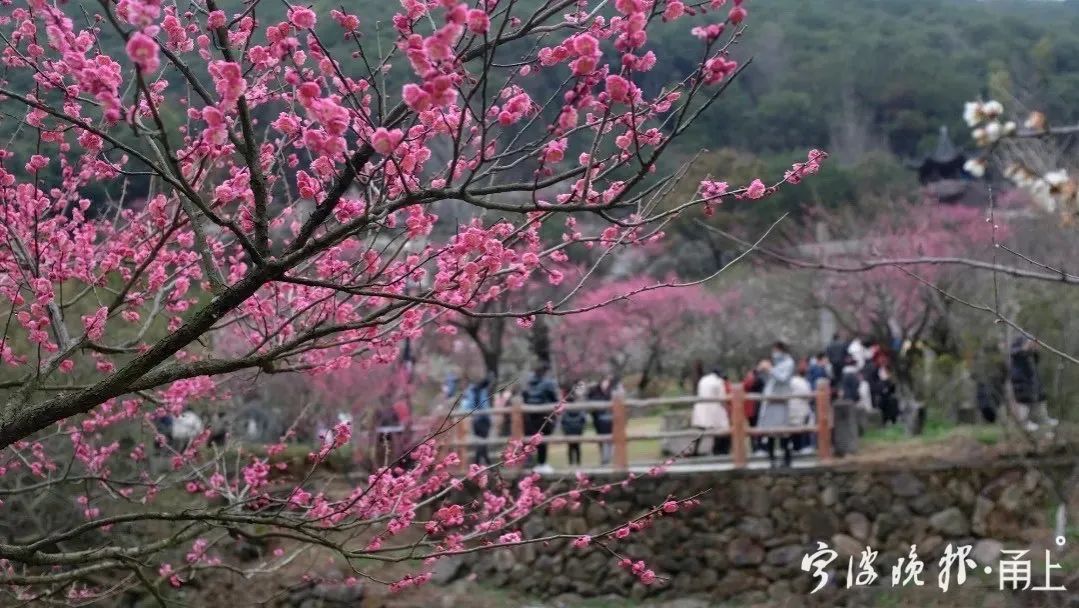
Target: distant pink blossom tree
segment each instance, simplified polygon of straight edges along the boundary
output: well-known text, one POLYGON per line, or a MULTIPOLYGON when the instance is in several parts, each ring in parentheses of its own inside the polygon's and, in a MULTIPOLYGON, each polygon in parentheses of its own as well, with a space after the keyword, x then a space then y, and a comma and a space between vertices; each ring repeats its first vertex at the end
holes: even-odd
MULTIPOLYGON (((992 250, 993 228, 986 220, 986 210, 962 205, 946 205, 926 202, 902 206, 848 232, 860 235, 856 240, 837 243, 835 252, 826 252, 828 244, 821 244, 823 263, 842 266, 872 260, 896 260, 895 264, 877 265, 859 272, 825 275, 827 289, 817 294, 819 303, 833 310, 843 326, 853 333, 902 342, 920 340, 945 314, 948 303, 938 290, 951 288, 964 272, 955 265, 926 263, 914 265, 903 264, 901 260, 928 260, 964 257, 983 258, 992 250)), ((1009 230, 997 219, 996 238, 1005 239, 1009 230)))
MULTIPOLYGON (((560 374, 577 378, 595 378, 610 371, 622 374, 631 372, 640 373, 637 390, 645 391, 656 374, 663 371, 666 359, 686 349, 696 333, 702 333, 711 322, 732 316, 731 304, 739 299, 736 291, 715 293, 699 284, 650 290, 658 282, 645 278, 608 282, 580 295, 578 301, 581 306, 596 306, 589 310, 562 319, 555 331, 553 343, 560 374)), ((678 284, 673 277, 665 283, 678 284)))
MULTIPOLYGON (((573 0, 514 3, 403 0, 388 32, 365 36, 362 11, 275 8, 255 0, 226 11, 213 1, 104 0, 99 4, 21 0, 0 6, 2 107, 20 123, 12 144, 0 149, 0 299, 7 303, 0 353, 5 375, 0 388, 0 478, 5 504, 34 505, 39 496, 66 496, 74 517, 41 527, 20 526, 0 547, 0 589, 11 601, 106 602, 128 587, 143 586, 164 605, 172 592, 209 570, 225 569, 251 576, 276 572, 315 546, 348 564, 354 577, 371 577, 366 565, 408 554, 415 570, 389 585, 396 590, 425 583, 436 560, 470 550, 550 540, 522 537, 520 521, 535 510, 578 508, 583 496, 603 487, 581 477, 563 489, 541 490, 535 477, 505 482, 484 468, 460 469, 458 454, 438 450, 438 431, 400 460, 347 487, 327 487, 315 473, 331 453, 352 441, 353 428, 342 420, 311 446, 310 473, 301 479, 283 478, 273 458, 287 448, 283 441, 256 455, 241 445, 210 447, 211 428, 177 446, 158 433, 157 422, 229 397, 233 383, 253 382, 263 374, 314 374, 393 363, 407 341, 449 326, 450 315, 509 318, 527 326, 539 315, 568 315, 577 310, 571 298, 522 308, 486 308, 564 260, 566 247, 583 242, 615 252, 661 238, 664 222, 680 213, 738 197, 753 201, 816 170, 824 156, 816 152, 782 176, 729 187, 710 180, 699 195, 657 212, 654 203, 675 177, 656 172, 661 157, 715 100, 742 67, 730 53, 748 14, 742 3, 618 0, 589 7, 573 0), (660 27, 683 31, 697 65, 678 76, 649 47, 649 32, 660 27), (258 565, 231 564, 222 549, 239 541, 277 545, 258 565), (650 69, 673 74, 667 85, 653 91, 637 84, 650 69), (577 216, 603 220, 596 230, 549 229, 577 216), (462 516, 449 491, 466 486, 479 497, 462 516), (465 210, 450 227, 433 209, 441 203, 465 210), (165 454, 166 470, 154 470, 146 463, 154 453, 165 454), (160 503, 161 495, 188 497, 186 507, 160 503)), ((496 466, 519 464, 538 439, 510 443, 496 466)), ((615 544, 614 530, 593 535, 593 543, 615 544)), ((655 580, 651 568, 634 568, 642 583, 655 580)))

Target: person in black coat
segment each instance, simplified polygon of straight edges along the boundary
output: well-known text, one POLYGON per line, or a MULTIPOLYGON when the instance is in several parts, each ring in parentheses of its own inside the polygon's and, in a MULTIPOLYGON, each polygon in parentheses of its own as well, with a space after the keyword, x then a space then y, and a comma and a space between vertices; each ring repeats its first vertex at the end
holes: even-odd
POLYGON ((899 404, 897 392, 897 387, 894 375, 889 363, 885 360, 876 371, 877 381, 877 392, 878 406, 881 411, 883 425, 894 424, 898 423, 899 411, 899 404))
MULTIPOLYGON (((491 402, 490 389, 493 383, 493 377, 489 374, 483 377, 480 381, 468 384, 462 399, 462 408, 470 412, 472 432, 475 436, 484 441, 489 437, 492 426, 491 416, 481 411, 491 409, 491 402)), ((484 466, 488 466, 492 463, 487 444, 483 443, 476 446, 474 456, 474 463, 484 466)))
POLYGON ((1038 367, 1040 356, 1037 350, 1037 343, 1029 338, 1021 336, 1014 341, 1011 351, 1011 380, 1014 398, 1017 404, 1016 413, 1017 422, 1030 431, 1037 430, 1039 424, 1057 425, 1057 421, 1048 416, 1044 387, 1040 377, 1038 367))
POLYGON ((1030 405, 1041 401, 1044 397, 1042 386, 1037 366, 1040 358, 1034 342, 1024 337, 1018 337, 1013 344, 1011 354, 1011 379, 1015 398, 1018 403, 1030 405))
MULTIPOLYGON (((606 376, 598 383, 594 385, 587 391, 587 401, 611 402, 614 390, 618 387, 618 378, 611 376, 606 376)), ((598 435, 610 435, 613 430, 613 415, 610 409, 592 410, 592 418, 594 427, 598 435)), ((611 463, 613 448, 611 442, 601 442, 599 445, 601 465, 605 466, 611 463)))
MULTIPOLYGON (((561 399, 559 387, 556 382, 548 376, 549 369, 544 363, 536 368, 524 387, 522 394, 522 399, 525 405, 549 405, 556 404, 561 399)), ((531 437, 538 433, 547 436, 553 433, 554 427, 554 421, 551 414, 538 412, 531 412, 524 415, 524 432, 526 437, 531 437)), ((550 468, 547 464, 548 445, 545 440, 536 447, 536 465, 545 471, 550 468)))
MULTIPOLYGON (((560 422, 563 433, 568 437, 579 436, 583 435, 587 421, 587 414, 582 410, 567 409, 562 415, 560 422)), ((587 388, 582 381, 564 387, 564 392, 567 404, 585 400, 587 392, 587 388)), ((568 464, 573 465, 581 465, 581 448, 579 442, 571 442, 567 444, 568 450, 568 464)))
POLYGON ((984 421, 988 423, 993 423, 997 421, 999 406, 1004 400, 1006 383, 1008 378, 1008 367, 999 345, 991 342, 984 345, 975 356, 972 367, 972 377, 975 383, 975 397, 977 405, 984 421))
POLYGON ((842 371, 848 354, 849 341, 843 340, 841 334, 837 333, 833 335, 831 343, 825 348, 825 356, 831 365, 832 371, 832 377, 837 384, 842 375, 842 371))

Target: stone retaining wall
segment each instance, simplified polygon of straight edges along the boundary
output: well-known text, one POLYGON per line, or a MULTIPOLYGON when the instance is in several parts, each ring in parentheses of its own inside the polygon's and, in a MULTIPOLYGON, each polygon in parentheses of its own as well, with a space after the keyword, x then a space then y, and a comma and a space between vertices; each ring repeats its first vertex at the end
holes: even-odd
MULTIPOLYGON (((482 554, 454 568, 457 577, 473 573, 488 583, 548 598, 566 593, 584 597, 610 595, 665 598, 696 596, 712 601, 767 602, 806 596, 813 579, 800 569, 802 557, 823 540, 842 556, 833 563, 833 581, 845 578, 847 555, 857 555, 868 545, 878 552, 877 571, 888 582, 891 565, 915 543, 929 573, 948 542, 975 545, 974 558, 981 564, 997 562, 1002 544, 1022 549, 1045 539, 1050 500, 1048 480, 1039 472, 1017 462, 992 462, 981 466, 859 470, 821 469, 772 473, 753 471, 699 473, 639 479, 628 489, 618 487, 607 494, 603 503, 591 502, 578 512, 531 518, 524 530, 528 538, 551 534, 592 534, 618 525, 672 496, 685 497, 703 491, 700 507, 657 520, 653 526, 611 546, 625 556, 644 559, 667 583, 645 587, 615 567, 612 556, 598 548, 574 549, 565 541, 482 554)), ((811 597, 833 605, 838 589, 834 586, 811 597)), ((1051 465, 1063 472, 1068 463, 1051 465)))

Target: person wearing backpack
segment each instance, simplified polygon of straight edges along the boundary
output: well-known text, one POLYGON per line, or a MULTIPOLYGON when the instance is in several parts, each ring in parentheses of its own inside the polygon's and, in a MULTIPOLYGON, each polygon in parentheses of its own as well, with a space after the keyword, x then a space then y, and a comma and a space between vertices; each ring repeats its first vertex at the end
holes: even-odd
POLYGON ((838 398, 856 404, 861 400, 861 395, 860 386, 863 380, 854 358, 848 355, 845 359, 837 387, 838 391, 838 398))
MULTIPOLYGON (((471 427, 473 435, 485 441, 490 434, 492 423, 490 415, 482 412, 489 409, 491 405, 490 387, 491 383, 491 375, 485 375, 481 380, 468 384, 462 397, 461 404, 462 411, 470 412, 471 427)), ((481 443, 475 447, 473 463, 480 465, 487 466, 491 464, 487 443, 481 443)))
POLYGON ((831 378, 838 384, 842 376, 842 371, 846 364, 850 342, 844 339, 841 334, 837 332, 833 335, 832 340, 825 349, 824 354, 831 367, 831 378))
MULTIPOLYGON (((587 415, 585 411, 567 409, 562 415, 560 423, 564 435, 571 437, 583 435, 587 420, 587 415)), ((587 387, 582 380, 572 385, 566 386, 567 403, 585 401, 587 394, 587 387)), ((568 455, 568 464, 581 466, 581 449, 580 442, 571 442, 567 444, 568 455)))
MULTIPOLYGON (((608 374, 598 383, 594 385, 587 391, 587 401, 609 402, 612 400, 615 391, 619 389, 620 382, 618 378, 608 374)), ((613 430, 613 415, 611 409, 592 410, 593 425, 597 435, 610 435, 613 430)), ((600 460, 602 467, 610 464, 613 453, 613 445, 610 441, 599 443, 600 460)))
POLYGON ((1015 339, 1011 352, 1011 372, 1010 376, 1015 403, 1015 419, 1029 432, 1037 431, 1040 425, 1056 426, 1058 421, 1048 416, 1047 398, 1038 368, 1040 359, 1037 342, 1025 336, 1020 336, 1015 339))
MULTIPOLYGON (((540 364, 534 371, 526 383, 522 392, 522 399, 525 405, 550 405, 560 401, 560 391, 555 381, 548 377, 549 369, 546 364, 540 364)), ((524 415, 524 431, 526 438, 531 437, 538 433, 548 437, 553 431, 553 414, 545 412, 530 412, 524 415)), ((535 460, 536 464, 535 471, 542 473, 549 473, 554 471, 547 463, 548 445, 544 440, 537 447, 535 460)))

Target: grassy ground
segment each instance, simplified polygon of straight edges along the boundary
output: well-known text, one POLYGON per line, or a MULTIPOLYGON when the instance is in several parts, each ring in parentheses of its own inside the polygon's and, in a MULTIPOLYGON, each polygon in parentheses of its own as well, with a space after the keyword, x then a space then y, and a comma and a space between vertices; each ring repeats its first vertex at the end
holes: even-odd
POLYGON ((1001 424, 985 424, 981 423, 966 425, 957 425, 946 419, 939 410, 930 409, 921 435, 914 437, 908 435, 904 426, 900 425, 892 425, 887 427, 871 426, 860 440, 867 446, 878 446, 885 444, 910 441, 922 444, 938 442, 949 437, 958 435, 970 437, 986 445, 994 445, 1004 438, 1005 430, 1001 424))
MULTIPOLYGON (((630 463, 646 463, 660 461, 663 457, 661 453, 661 442, 657 440, 628 442, 628 458, 630 463)), ((643 417, 631 418, 628 422, 627 434, 657 432, 661 430, 662 417, 657 415, 643 417)), ((558 469, 569 468, 568 461, 568 446, 564 444, 551 445, 548 460, 550 465, 558 469)), ((584 467, 600 467, 599 443, 581 443, 582 463, 584 467)), ((585 437, 594 436, 595 432, 591 429, 585 433, 585 437)))

